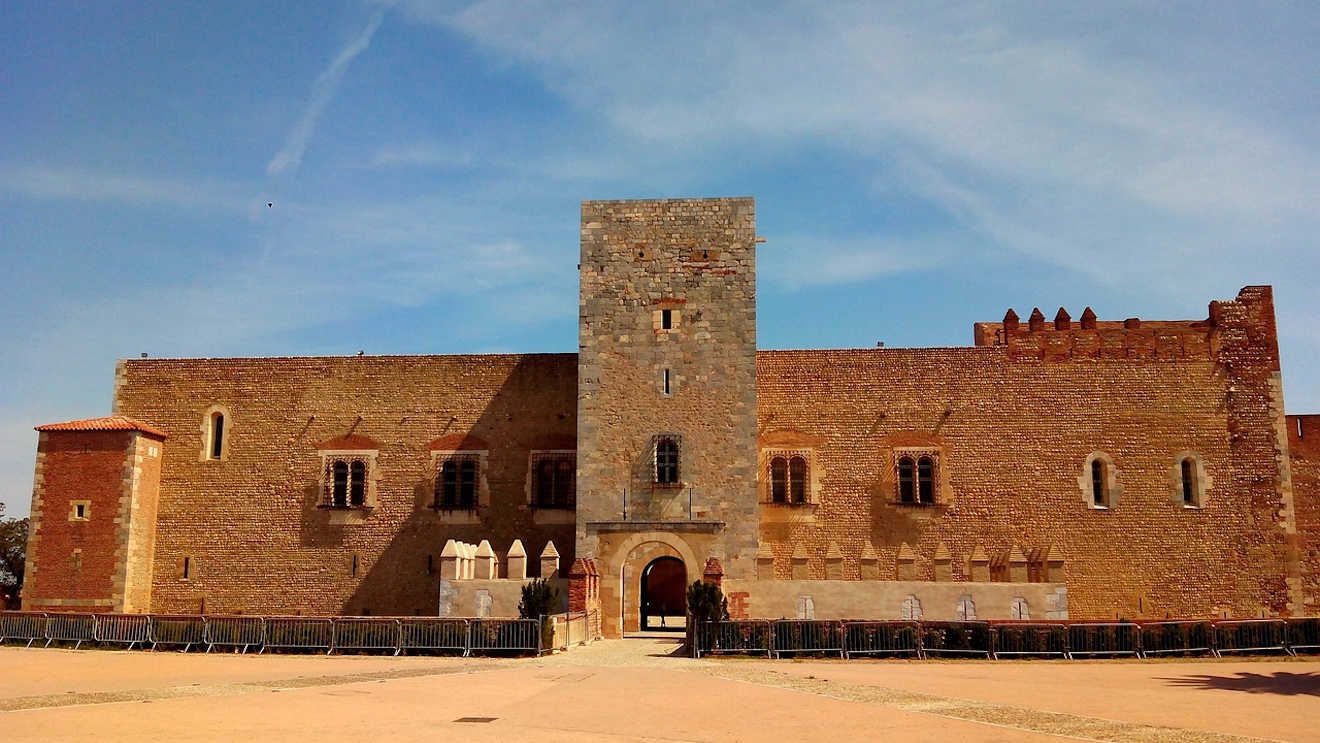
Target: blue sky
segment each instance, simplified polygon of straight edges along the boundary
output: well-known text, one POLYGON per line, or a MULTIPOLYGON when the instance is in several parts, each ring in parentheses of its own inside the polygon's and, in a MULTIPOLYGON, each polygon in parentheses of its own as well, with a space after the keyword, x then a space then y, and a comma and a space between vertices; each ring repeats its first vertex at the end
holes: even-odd
POLYGON ((124 357, 574 350, 578 202, 582 199, 752 195, 758 205, 760 348, 969 345, 972 323, 1017 311, 1094 308, 1100 318, 1201 319, 1211 299, 1231 298, 1245 284, 1274 284, 1289 412, 1320 412, 1320 311, 1316 301, 1320 224, 1320 10, 1313 2, 1217 3, 786 2, 648 3, 356 1, 67 3, 13 0, 0 31, 0 241, 7 272, 0 328, 0 498, 13 516, 27 513, 37 423, 108 413, 115 359, 124 357))

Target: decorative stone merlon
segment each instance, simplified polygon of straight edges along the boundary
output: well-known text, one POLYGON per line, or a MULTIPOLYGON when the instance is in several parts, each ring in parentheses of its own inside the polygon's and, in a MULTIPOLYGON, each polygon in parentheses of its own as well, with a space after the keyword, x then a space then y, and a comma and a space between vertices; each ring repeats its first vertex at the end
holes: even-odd
POLYGON ((440 575, 442 580, 461 580, 460 555, 457 542, 452 539, 448 539, 445 544, 440 555, 441 568, 440 575))
POLYGON ((495 579, 499 578, 497 557, 489 541, 483 539, 478 546, 475 553, 475 579, 495 579))
POLYGON ((550 579, 558 576, 559 568, 560 556, 552 541, 548 541, 540 556, 540 577, 544 579, 550 579))
POLYGON ((988 582, 990 578, 989 560, 983 548, 979 544, 974 548, 968 559, 968 570, 969 580, 976 582, 988 582))
POLYGON ((941 542, 936 547, 934 558, 934 579, 938 582, 948 582, 953 581, 952 556, 950 551, 945 543, 941 542))
POLYGON ((507 554, 506 559, 508 578, 512 580, 526 580, 527 557, 525 549, 520 539, 515 539, 510 548, 507 554))
POLYGON ((1010 582, 1019 583, 1023 583, 1028 582, 1028 562, 1026 557, 1020 548, 1015 544, 1011 549, 1007 557, 1008 571, 1008 578, 1010 582))
POLYGON ((899 548, 896 559, 896 576, 898 581, 913 581, 918 580, 916 564, 916 555, 908 544, 904 541, 899 548))
POLYGON ((825 578, 828 580, 843 580, 843 562, 844 556, 837 543, 831 542, 825 556, 825 578))
POLYGON ((717 586, 721 586, 724 575, 724 571, 720 562, 717 558, 712 556, 706 562, 703 572, 702 578, 703 582, 717 586))
POLYGON ((803 544, 799 542, 795 547, 791 557, 791 576, 793 580, 806 580, 810 578, 808 570, 808 557, 803 544))
POLYGON ((871 542, 867 540, 859 558, 859 569, 862 580, 876 580, 880 579, 879 559, 876 550, 871 542))
POLYGON ((775 568, 773 552, 768 543, 763 541, 759 544, 756 559, 756 574, 758 580, 773 580, 775 577, 775 568))

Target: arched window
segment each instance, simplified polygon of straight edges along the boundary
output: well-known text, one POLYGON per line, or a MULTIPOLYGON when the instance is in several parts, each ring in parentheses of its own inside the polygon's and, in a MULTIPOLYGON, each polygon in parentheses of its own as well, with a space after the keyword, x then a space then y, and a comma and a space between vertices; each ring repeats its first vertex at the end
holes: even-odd
POLYGON ((807 466, 806 460, 801 456, 794 456, 789 463, 790 496, 794 504, 806 504, 806 488, 807 466))
POLYGON ((934 504, 934 490, 933 475, 934 467, 932 457, 922 456, 917 463, 917 471, 919 502, 925 504, 934 504))
POLYGON ((562 507, 575 507, 575 459, 561 458, 556 466, 555 487, 554 499, 557 506, 562 507))
POLYGON ((463 459, 460 464, 459 479, 459 500, 461 507, 470 508, 475 504, 477 487, 477 463, 475 458, 468 457, 463 459))
POLYGON ((537 472, 538 479, 537 483, 536 502, 539 507, 553 507, 555 499, 555 462, 549 458, 539 461, 537 472))
POLYGON ((679 449, 678 442, 672 437, 662 437, 657 440, 655 451, 655 482, 659 484, 679 484, 679 449))
POLYGON ((1091 474, 1093 502, 1095 506, 1108 507, 1105 465, 1099 458, 1091 460, 1091 474))
POLYGON ((360 461, 353 461, 350 467, 350 505, 355 506, 363 506, 365 499, 366 471, 366 466, 364 462, 360 461))
POLYGON ((211 459, 221 459, 223 451, 224 437, 224 429, 225 419, 223 414, 219 412, 212 413, 210 424, 210 450, 209 455, 211 459))
POLYGON ((788 472, 788 467, 785 459, 781 457, 777 457, 771 460, 771 488, 772 502, 777 503, 786 503, 787 499, 788 483, 787 484, 788 472))
POLYGON ((331 505, 337 507, 346 507, 348 504, 348 464, 343 460, 336 460, 333 465, 333 474, 332 497, 331 505))
POLYGON ((1191 506, 1196 505, 1197 497, 1196 499, 1197 491, 1195 479, 1196 462, 1190 457, 1184 457, 1181 462, 1181 480, 1183 501, 1184 505, 1191 506))
POLYGON ((920 620, 922 617, 922 608, 920 600, 914 595, 908 595, 903 602, 901 612, 901 618, 905 620, 920 620))
POLYGON ((975 603, 970 595, 962 595, 959 598, 955 607, 955 616, 959 621, 976 620, 976 612, 975 603))
POLYGON ((902 457, 898 463, 899 497, 901 503, 912 503, 916 502, 915 483, 915 463, 911 457, 902 457))

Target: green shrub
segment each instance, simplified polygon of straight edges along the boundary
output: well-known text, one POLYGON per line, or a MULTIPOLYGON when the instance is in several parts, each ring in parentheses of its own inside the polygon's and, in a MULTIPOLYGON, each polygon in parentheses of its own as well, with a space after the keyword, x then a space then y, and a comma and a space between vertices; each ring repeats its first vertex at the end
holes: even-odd
POLYGON ((715 621, 727 621, 729 617, 726 599, 718 585, 696 581, 689 586, 687 593, 687 605, 689 618, 692 623, 697 623, 715 621))
POLYGON ((536 579, 522 586, 521 599, 518 607, 521 619, 541 619, 541 648, 549 648, 553 642, 553 622, 551 615, 558 613, 561 606, 561 594, 557 587, 545 579, 536 579))

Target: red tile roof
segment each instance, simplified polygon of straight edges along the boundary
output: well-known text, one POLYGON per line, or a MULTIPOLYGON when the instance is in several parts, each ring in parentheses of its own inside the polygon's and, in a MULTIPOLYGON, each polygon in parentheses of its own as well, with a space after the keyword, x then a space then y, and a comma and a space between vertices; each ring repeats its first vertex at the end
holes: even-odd
POLYGON ((35 430, 42 432, 51 431, 109 431, 118 430, 129 431, 134 430, 162 438, 167 438, 165 432, 158 428, 122 415, 113 415, 103 417, 48 424, 36 426, 35 430))
POLYGON ((366 436, 351 434, 334 438, 317 444, 317 450, 360 450, 367 451, 376 450, 380 448, 378 443, 366 436))

